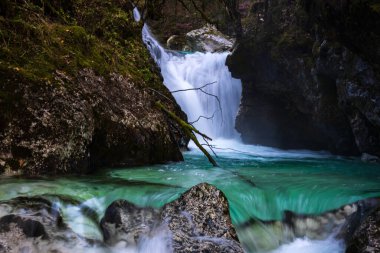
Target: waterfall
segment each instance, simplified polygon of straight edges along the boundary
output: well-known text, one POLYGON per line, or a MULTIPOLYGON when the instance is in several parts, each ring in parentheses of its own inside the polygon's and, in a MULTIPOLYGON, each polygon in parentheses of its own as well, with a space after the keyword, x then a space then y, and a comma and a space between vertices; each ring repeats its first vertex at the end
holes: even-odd
POLYGON ((137 23, 138 22, 141 20, 141 16, 139 11, 137 7, 134 7, 133 12, 134 19, 137 23))
POLYGON ((152 56, 160 68, 164 79, 164 83, 170 91, 187 90, 173 93, 177 102, 188 116, 188 122, 198 121, 194 125, 201 131, 213 138, 226 139, 238 139, 239 135, 234 127, 235 119, 239 106, 241 95, 241 81, 232 77, 225 63, 229 52, 215 53, 204 53, 198 52, 187 54, 164 49, 155 39, 152 35, 147 25, 144 25, 142 33, 144 43, 146 44, 152 56), (188 90, 205 86, 202 90, 188 90))

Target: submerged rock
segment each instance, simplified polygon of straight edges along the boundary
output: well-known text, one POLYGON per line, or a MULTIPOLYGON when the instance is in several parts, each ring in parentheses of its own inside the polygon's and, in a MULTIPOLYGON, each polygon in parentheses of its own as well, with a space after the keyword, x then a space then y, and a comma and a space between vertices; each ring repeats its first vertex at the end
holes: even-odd
POLYGON ((129 247, 142 244, 148 240, 160 234, 165 248, 169 251, 181 253, 192 252, 243 252, 238 240, 236 232, 231 222, 227 200, 222 192, 213 186, 206 184, 199 184, 183 194, 179 199, 167 204, 161 210, 155 210, 151 208, 140 208, 124 200, 120 200, 113 203, 107 208, 105 215, 101 222, 101 226, 105 241, 111 246, 119 245, 123 243, 124 247, 129 247))

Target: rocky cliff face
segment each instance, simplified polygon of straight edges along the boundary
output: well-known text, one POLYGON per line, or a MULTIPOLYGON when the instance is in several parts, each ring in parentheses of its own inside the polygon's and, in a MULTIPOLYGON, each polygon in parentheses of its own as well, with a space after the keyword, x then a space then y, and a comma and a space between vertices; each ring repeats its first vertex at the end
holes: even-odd
POLYGON ((243 80, 243 95, 239 113, 235 124, 245 142, 285 148, 327 149, 335 153, 349 155, 361 153, 368 153, 380 156, 380 77, 379 73, 380 53, 378 46, 380 42, 380 32, 377 28, 380 24, 380 5, 375 1, 340 1, 274 0, 270 1, 253 1, 249 11, 242 21, 244 34, 227 63, 234 76, 243 80))
MULTIPOLYGON (((94 1, 25 1, 18 3, 11 1, 2 1, 0 5, 0 27, 1 31, 0 64, 0 172, 32 174, 51 174, 75 172, 88 172, 101 166, 128 166, 181 160, 180 147, 186 145, 188 141, 156 106, 155 102, 171 95, 162 83, 162 79, 141 40, 141 24, 134 22, 130 1, 94 1)), ((186 117, 176 104, 168 103, 167 107, 182 117, 186 117)))

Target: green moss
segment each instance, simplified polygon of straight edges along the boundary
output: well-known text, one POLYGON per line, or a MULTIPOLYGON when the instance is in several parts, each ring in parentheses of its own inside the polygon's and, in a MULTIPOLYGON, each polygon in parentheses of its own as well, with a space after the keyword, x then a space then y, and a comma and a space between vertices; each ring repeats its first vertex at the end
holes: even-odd
POLYGON ((372 10, 378 13, 380 13, 380 3, 373 3, 375 4, 371 4, 370 6, 372 10))
POLYGON ((54 82, 54 74, 56 70, 62 71, 72 76, 76 76, 81 69, 90 68, 100 75, 106 76, 115 72, 129 77, 136 84, 142 86, 155 86, 162 89, 162 82, 156 73, 150 69, 152 63, 148 52, 141 40, 141 24, 134 22, 132 15, 132 9, 126 1, 108 0, 78 0, 59 3, 47 7, 41 3, 47 1, 27 1, 23 4, 16 4, 9 0, 7 8, 14 10, 11 16, 0 15, 0 68, 12 68, 29 79, 38 81, 42 84, 48 82, 54 82))

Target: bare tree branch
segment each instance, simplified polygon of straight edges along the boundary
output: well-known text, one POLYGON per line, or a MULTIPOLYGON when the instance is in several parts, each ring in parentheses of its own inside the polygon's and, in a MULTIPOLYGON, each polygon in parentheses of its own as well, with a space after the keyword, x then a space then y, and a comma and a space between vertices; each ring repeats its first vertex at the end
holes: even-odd
POLYGON ((209 117, 205 116, 202 115, 197 118, 197 120, 190 122, 189 123, 189 124, 193 124, 192 125, 197 122, 202 118, 206 119, 207 120, 213 119, 215 115, 215 113, 219 111, 220 110, 215 110, 217 111, 213 111, 215 112, 210 116, 209 117))
MULTIPOLYGON (((170 91, 173 95, 173 93, 189 91, 200 91, 205 94, 209 96, 213 97, 217 100, 218 104, 219 110, 221 113, 222 122, 224 121, 223 116, 223 111, 221 106, 221 102, 219 98, 219 97, 204 90, 204 88, 210 85, 217 83, 217 81, 213 81, 215 82, 208 83, 200 87, 186 89, 182 89, 178 90, 170 91)), ((199 116, 205 118, 207 118, 204 116, 199 116)), ((198 118, 197 122, 199 120, 198 118)))
POLYGON ((213 81, 215 82, 211 82, 204 85, 200 87, 185 89, 181 89, 179 90, 169 91, 173 94, 174 93, 186 91, 199 90, 204 88, 210 85, 217 83, 217 81, 213 81))

